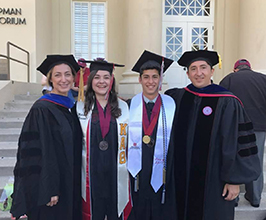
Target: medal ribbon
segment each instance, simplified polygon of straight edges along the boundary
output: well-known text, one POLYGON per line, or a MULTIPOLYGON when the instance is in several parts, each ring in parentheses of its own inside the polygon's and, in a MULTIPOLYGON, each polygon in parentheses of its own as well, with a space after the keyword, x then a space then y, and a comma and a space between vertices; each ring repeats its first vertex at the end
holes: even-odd
POLYGON ((104 114, 103 108, 102 108, 97 99, 96 98, 96 102, 98 110, 99 115, 100 125, 102 136, 103 140, 109 131, 110 124, 111 118, 111 111, 109 103, 107 103, 105 115, 104 114))
POLYGON ((158 119, 160 111, 161 104, 162 104, 160 95, 158 97, 153 108, 151 116, 149 121, 147 113, 146 105, 145 104, 143 99, 143 126, 144 134, 150 136, 151 136, 152 133, 154 129, 158 119))

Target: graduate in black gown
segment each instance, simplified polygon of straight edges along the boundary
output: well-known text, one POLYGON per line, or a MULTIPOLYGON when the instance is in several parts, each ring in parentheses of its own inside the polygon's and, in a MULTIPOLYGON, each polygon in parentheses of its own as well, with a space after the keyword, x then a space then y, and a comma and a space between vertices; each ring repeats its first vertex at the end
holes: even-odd
POLYGON ((72 55, 49 55, 37 69, 47 77, 49 84, 53 88, 50 94, 45 95, 35 102, 29 112, 23 125, 18 144, 17 160, 14 171, 15 180, 14 185, 13 201, 11 211, 12 215, 18 219, 22 214, 27 214, 29 220, 81 220, 81 148, 82 134, 80 125, 76 113, 72 113, 72 108, 74 104, 67 96, 68 92, 73 84, 75 72, 80 68, 72 55))
POLYGON ((159 93, 159 89, 162 83, 162 75, 173 61, 148 51, 144 51, 132 70, 140 73, 139 80, 142 88, 142 92, 133 97, 130 102, 129 136, 128 153, 128 169, 130 173, 131 191, 133 203, 133 208, 129 220, 176 220, 176 211, 174 187, 175 187, 173 175, 173 145, 170 144, 170 135, 175 109, 175 104, 172 98, 168 96, 159 93))
POLYGON ((172 135, 175 147, 175 173, 177 206, 178 220, 234 220, 234 211, 235 199, 239 193, 239 184, 247 183, 254 180, 259 176, 261 171, 257 151, 256 141, 252 124, 247 115, 240 100, 230 92, 219 86, 210 82, 214 71, 213 66, 218 63, 218 56, 215 51, 197 51, 185 52, 177 63, 187 68, 187 74, 192 83, 183 89, 171 89, 165 92, 174 98, 177 107, 172 131, 172 135))
POLYGON ((118 98, 115 89, 115 81, 113 73, 114 66, 124 66, 116 64, 110 63, 98 57, 95 61, 83 61, 90 63, 90 75, 88 79, 87 88, 84 102, 80 101, 77 104, 77 112, 83 131, 82 169, 82 210, 83 220, 104 220, 106 216, 108 220, 126 220, 130 210, 129 201, 129 185, 128 174, 126 166, 126 148, 127 140, 128 108, 127 103, 118 98))

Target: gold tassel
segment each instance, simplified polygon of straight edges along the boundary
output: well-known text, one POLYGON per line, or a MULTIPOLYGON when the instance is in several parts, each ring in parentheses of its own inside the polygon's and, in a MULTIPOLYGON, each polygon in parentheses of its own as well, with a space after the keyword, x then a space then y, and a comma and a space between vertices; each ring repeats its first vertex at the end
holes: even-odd
POLYGON ((80 68, 80 75, 79 86, 78 97, 78 101, 80 101, 84 102, 84 89, 83 74, 83 70, 84 69, 80 68))
POLYGON ((218 54, 219 60, 219 69, 223 68, 222 67, 222 60, 220 54, 218 54))

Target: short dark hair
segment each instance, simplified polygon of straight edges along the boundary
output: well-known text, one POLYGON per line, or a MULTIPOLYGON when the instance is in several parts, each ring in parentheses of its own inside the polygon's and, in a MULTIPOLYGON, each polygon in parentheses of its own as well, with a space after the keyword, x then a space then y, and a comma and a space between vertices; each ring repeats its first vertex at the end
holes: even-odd
POLYGON ((245 64, 244 65, 240 65, 235 69, 240 69, 238 70, 243 69, 250 69, 250 66, 249 66, 245 64))
POLYGON ((159 75, 160 75, 161 67, 159 63, 155 61, 151 60, 150 60, 146 62, 140 67, 140 76, 142 75, 144 70, 155 69, 157 70, 159 75))

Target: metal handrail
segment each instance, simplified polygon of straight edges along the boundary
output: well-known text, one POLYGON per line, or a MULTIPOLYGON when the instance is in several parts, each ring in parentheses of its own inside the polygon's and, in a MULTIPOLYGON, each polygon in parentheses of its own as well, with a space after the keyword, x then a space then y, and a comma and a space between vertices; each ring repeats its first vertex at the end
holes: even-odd
POLYGON ((7 42, 7 56, 0 54, 0 57, 3 57, 7 59, 8 61, 8 73, 7 77, 9 81, 10 79, 10 60, 14 61, 27 66, 27 82, 30 82, 30 56, 29 52, 22 48, 10 42, 7 42), (27 54, 27 63, 24 62, 14 58, 10 57, 10 46, 12 46, 18 49, 27 54))

